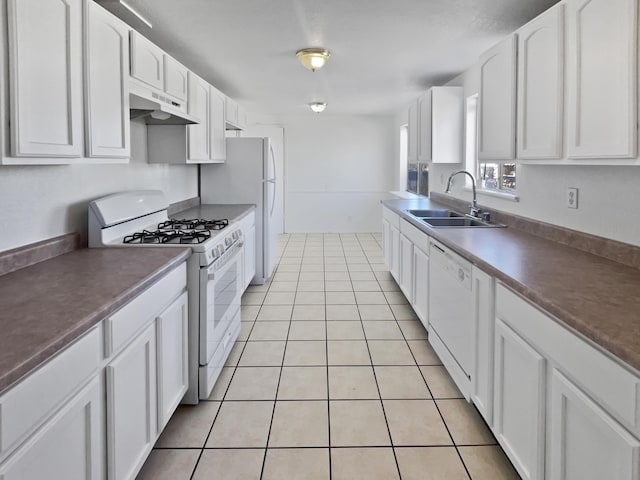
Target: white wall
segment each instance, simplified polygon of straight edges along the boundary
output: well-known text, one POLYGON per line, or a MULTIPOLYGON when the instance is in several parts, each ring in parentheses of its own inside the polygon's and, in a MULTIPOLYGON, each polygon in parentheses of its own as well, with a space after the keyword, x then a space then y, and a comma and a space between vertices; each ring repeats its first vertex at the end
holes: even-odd
MULTIPOLYGON (((528 217, 580 231, 640 246, 640 216, 637 211, 640 200, 640 166, 604 166, 522 165, 518 164, 517 169, 517 188, 518 202, 478 194, 478 202, 482 205, 528 217), (567 187, 579 187, 579 208, 576 210, 565 207, 565 195, 567 187)), ((446 181, 450 173, 460 168, 460 165, 449 165, 435 164, 430 167, 430 190, 443 193, 446 187, 446 181)), ((471 68, 464 76, 465 97, 479 92, 479 76, 476 68, 471 68)), ((471 200, 471 192, 461 190, 462 180, 458 180, 453 192, 456 197, 471 200)))
POLYGON ((287 232, 368 232, 380 230, 380 200, 389 197, 388 192, 395 188, 397 158, 394 116, 334 116, 324 113, 319 115, 288 116, 279 118, 277 122, 285 127, 285 173, 286 177, 285 216, 285 228, 287 232))
POLYGON ((172 203, 197 196, 197 170, 195 166, 173 166, 162 164, 146 164, 146 127, 143 123, 131 122, 132 159, 130 163, 123 165, 26 166, 0 166, 0 251, 35 242, 66 233, 77 231, 86 236, 88 202, 96 198, 119 191, 135 189, 162 189, 172 203))

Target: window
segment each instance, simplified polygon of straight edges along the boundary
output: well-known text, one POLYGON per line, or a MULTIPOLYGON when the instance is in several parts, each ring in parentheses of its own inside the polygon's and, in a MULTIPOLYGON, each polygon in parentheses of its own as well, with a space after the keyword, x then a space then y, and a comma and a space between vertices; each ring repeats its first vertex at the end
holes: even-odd
POLYGON ((429 192, 428 187, 428 164, 425 162, 408 162, 408 125, 404 125, 401 129, 400 134, 401 156, 401 162, 403 162, 406 167, 406 191, 424 196, 428 196, 429 192))
POLYGON ((472 172, 477 180, 477 188, 491 191, 498 191, 508 193, 515 193, 516 187, 516 165, 513 161, 503 162, 479 162, 477 157, 478 121, 478 102, 479 98, 477 94, 466 98, 466 153, 465 151, 467 169, 472 172))

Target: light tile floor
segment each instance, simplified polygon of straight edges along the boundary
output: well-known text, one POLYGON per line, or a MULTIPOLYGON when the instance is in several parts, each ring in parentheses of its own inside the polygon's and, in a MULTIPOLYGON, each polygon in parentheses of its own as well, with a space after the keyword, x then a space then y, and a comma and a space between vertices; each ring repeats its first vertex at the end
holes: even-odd
POLYGON ((243 298, 241 334, 209 399, 196 406, 179 406, 137 478, 145 480, 221 479, 225 480, 368 479, 494 480, 519 478, 474 407, 463 399, 427 341, 426 332, 383 264, 380 235, 374 234, 294 234, 280 236, 280 261, 270 284, 249 287, 243 298))

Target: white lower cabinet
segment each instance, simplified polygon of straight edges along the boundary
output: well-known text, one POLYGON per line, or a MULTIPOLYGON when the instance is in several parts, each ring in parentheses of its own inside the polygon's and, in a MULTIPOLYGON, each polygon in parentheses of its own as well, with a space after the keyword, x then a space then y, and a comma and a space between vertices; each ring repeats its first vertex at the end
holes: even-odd
POLYGON ((409 302, 409 303, 413 303, 413 257, 413 252, 414 248, 413 244, 409 238, 403 234, 399 232, 399 269, 398 273, 399 277, 399 287, 409 302))
POLYGON ((100 480, 104 478, 104 455, 105 451, 104 432, 104 391, 101 375, 94 378, 5 462, 0 465, 0 479, 5 480, 40 480, 45 479, 84 480, 100 480))
POLYGON ((494 433, 519 472, 525 479, 572 480, 638 480, 640 476, 640 421, 640 377, 557 321, 499 283, 496 287, 496 327, 494 433))
POLYGON ((630 434, 597 405, 570 380, 556 369, 552 369, 551 378, 549 423, 550 429, 548 448, 548 480, 627 480, 640 478, 640 442, 630 434))
POLYGON ((188 389, 188 296, 186 291, 156 318, 158 387, 158 432, 164 428, 188 389))
POLYGON ((156 342, 155 327, 152 323, 133 342, 106 367, 107 393, 107 437, 108 479, 117 480, 134 478, 153 446, 157 435, 156 360, 156 342))
POLYGON ((391 274, 396 281, 400 283, 400 224, 400 216, 383 206, 383 249, 385 258, 385 262, 391 274))
POLYGON ((489 426, 493 425, 493 401, 495 320, 494 316, 495 282, 493 277, 474 266, 472 270, 472 276, 474 299, 474 338, 476 343, 474 369, 471 373, 471 399, 489 426))
POLYGON ((188 389, 188 294, 186 290, 186 264, 183 263, 93 328, 46 363, 0 396, 0 480, 40 480, 46 478, 70 480, 126 480, 135 478, 158 437, 188 389))
POLYGON ((534 349, 506 324, 497 317, 495 329, 495 392, 494 433, 518 472, 526 480, 544 479, 544 465, 545 389, 546 359, 534 349))
POLYGON ((413 309, 425 328, 428 329, 428 308, 429 286, 429 259, 428 250, 423 251, 418 245, 414 245, 413 252, 413 309))

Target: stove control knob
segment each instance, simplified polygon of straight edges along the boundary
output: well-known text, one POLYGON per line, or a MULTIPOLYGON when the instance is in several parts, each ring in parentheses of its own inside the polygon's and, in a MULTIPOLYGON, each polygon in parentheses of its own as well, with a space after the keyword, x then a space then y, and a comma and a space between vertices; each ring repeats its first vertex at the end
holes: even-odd
POLYGON ((230 237, 226 237, 225 240, 225 244, 227 247, 230 246, 233 242, 233 241, 230 237))

